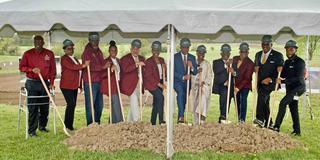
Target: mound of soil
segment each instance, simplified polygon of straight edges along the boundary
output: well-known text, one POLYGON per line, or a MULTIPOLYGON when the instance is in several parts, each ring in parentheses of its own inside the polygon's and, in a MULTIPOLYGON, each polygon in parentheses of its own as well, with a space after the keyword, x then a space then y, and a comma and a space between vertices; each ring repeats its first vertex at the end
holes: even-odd
MULTIPOLYGON (((275 132, 265 129, 257 128, 251 125, 247 124, 238 125, 232 124, 225 125, 221 124, 209 124, 199 126, 175 125, 174 128, 174 141, 173 145, 175 151, 192 152, 199 152, 205 150, 211 150, 219 152, 257 153, 262 152, 276 150, 283 150, 295 148, 302 145, 285 134, 275 132)), ((80 129, 71 137, 67 138, 64 143, 73 149, 95 151, 102 151, 109 152, 118 151, 126 149, 131 149, 150 150, 156 153, 165 153, 166 145, 166 126, 152 126, 148 123, 122 123, 110 125, 92 125, 88 127, 80 129)))

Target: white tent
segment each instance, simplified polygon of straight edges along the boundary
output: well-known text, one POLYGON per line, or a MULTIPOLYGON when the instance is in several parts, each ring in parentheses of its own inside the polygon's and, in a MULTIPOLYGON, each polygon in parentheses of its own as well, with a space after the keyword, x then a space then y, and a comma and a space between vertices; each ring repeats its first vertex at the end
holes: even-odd
POLYGON ((121 37, 128 38, 141 35, 153 38, 158 38, 167 32, 167 38, 169 46, 168 67, 170 71, 168 85, 169 90, 167 97, 169 108, 169 115, 167 135, 167 158, 171 158, 173 152, 172 148, 173 116, 174 105, 173 86, 173 55, 175 51, 175 45, 176 35, 189 37, 218 39, 224 36, 230 39, 230 33, 233 37, 233 41, 239 41, 239 37, 258 39, 264 34, 271 34, 281 38, 281 32, 292 36, 299 35, 320 35, 320 0, 298 0, 294 1, 290 0, 227 0, 163 0, 159 1, 141 0, 67 0, 14 0, 6 2, 0 3, 0 36, 11 36, 15 33, 22 34, 29 34, 59 30, 65 31, 68 35, 91 31, 97 31, 105 34, 117 32, 121 37))
POLYGON ((56 24, 61 24, 71 31, 103 31, 112 24, 118 26, 122 32, 158 32, 168 24, 172 24, 176 30, 182 33, 199 33, 212 34, 216 33, 226 26, 232 27, 237 34, 277 34, 282 28, 287 27, 291 28, 297 35, 319 35, 320 31, 320 1, 316 0, 310 0, 306 1, 300 0, 296 1, 284 0, 280 1, 274 0, 265 1, 261 0, 230 0, 226 2, 225 0, 163 0, 159 1, 139 0, 132 1, 126 0, 119 0, 115 1, 109 0, 56 0, 52 1, 46 0, 14 0, 5 2, 0 5, 0 27, 7 24, 11 25, 16 31, 48 31, 56 24))

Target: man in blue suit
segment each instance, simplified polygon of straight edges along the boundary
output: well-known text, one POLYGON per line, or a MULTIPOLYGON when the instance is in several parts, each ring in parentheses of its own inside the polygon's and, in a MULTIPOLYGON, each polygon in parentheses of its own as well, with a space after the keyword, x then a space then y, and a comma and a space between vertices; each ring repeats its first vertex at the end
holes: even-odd
POLYGON ((191 82, 190 78, 192 77, 187 73, 187 67, 190 67, 190 73, 194 75, 196 75, 198 71, 195 56, 194 56, 189 53, 189 49, 191 45, 191 41, 187 38, 182 38, 180 41, 180 52, 176 53, 174 56, 174 88, 177 94, 178 112, 178 123, 185 123, 184 115, 187 95, 186 96, 187 88, 187 80, 190 80, 190 86, 191 86, 191 82))

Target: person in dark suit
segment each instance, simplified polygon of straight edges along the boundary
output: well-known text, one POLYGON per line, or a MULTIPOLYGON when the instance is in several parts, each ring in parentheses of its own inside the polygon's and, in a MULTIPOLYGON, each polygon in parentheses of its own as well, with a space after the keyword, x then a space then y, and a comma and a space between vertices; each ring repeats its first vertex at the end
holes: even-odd
POLYGON ((166 70, 165 69, 165 62, 163 58, 159 56, 161 49, 161 43, 158 41, 154 41, 151 46, 152 50, 152 56, 146 60, 145 64, 144 81, 144 86, 153 96, 153 106, 151 116, 151 124, 154 125, 156 124, 157 115, 159 115, 159 124, 165 124, 164 117, 163 119, 164 107, 164 100, 163 91, 166 87, 164 83, 166 70))
POLYGON ((81 70, 89 65, 89 61, 87 61, 83 64, 80 64, 76 57, 73 56, 74 50, 74 44, 71 40, 67 39, 63 41, 63 47, 65 54, 65 55, 61 57, 61 73, 60 88, 62 92, 67 104, 65 112, 65 118, 64 122, 67 129, 72 130, 70 131, 74 130, 73 124, 74 118, 74 113, 76 105, 77 100, 78 88, 82 91, 82 82, 81 84, 82 79, 80 75, 81 70))
POLYGON ((286 54, 288 58, 285 62, 281 75, 281 78, 277 79, 277 84, 285 83, 286 87, 286 94, 279 104, 279 110, 276 119, 275 124, 273 129, 278 132, 280 131, 280 127, 284 117, 286 110, 287 105, 289 105, 293 123, 293 130, 292 134, 298 136, 301 134, 300 127, 298 108, 298 98, 306 91, 306 87, 304 77, 305 65, 305 61, 296 55, 296 50, 297 52, 298 47, 295 41, 290 40, 285 44, 286 54))
POLYGON ((246 119, 247 107, 247 99, 249 91, 253 88, 251 84, 252 80, 252 76, 254 69, 254 62, 248 57, 249 51, 249 47, 248 43, 244 42, 242 43, 241 43, 239 48, 240 52, 239 51, 240 55, 238 56, 233 57, 233 65, 236 66, 239 73, 239 76, 235 78, 235 82, 234 93, 235 93, 237 97, 238 115, 239 120, 238 118, 239 123, 244 123, 246 119))
MULTIPOLYGON (((187 95, 186 96, 187 88, 187 80, 190 80, 191 76, 187 74, 187 67, 190 67, 190 73, 194 75, 196 75, 198 71, 197 70, 197 65, 196 61, 195 56, 189 53, 189 49, 191 45, 191 41, 187 38, 182 38, 180 41, 180 52, 176 53, 174 56, 174 88, 177 94, 178 112, 178 123, 185 123, 186 121, 184 117, 185 108, 187 95)), ((190 83, 191 85, 191 80, 190 83)))
MULTIPOLYGON (((278 67, 282 67, 283 65, 284 60, 283 59, 283 55, 279 52, 272 49, 272 36, 268 35, 264 35, 262 38, 262 51, 256 53, 255 58, 255 62, 256 70, 258 74, 258 89, 258 98, 256 110, 256 119, 254 120, 254 124, 258 125, 260 127, 267 127, 268 119, 270 113, 270 109, 269 105, 270 97, 271 92, 275 90, 276 78, 277 80, 278 72, 278 67)), ((271 126, 272 122, 272 120, 270 124, 271 126)))
POLYGON ((111 108, 112 114, 112 123, 116 123, 124 121, 123 120, 121 109, 120 100, 118 93, 116 77, 116 73, 119 78, 120 70, 120 60, 116 57, 118 52, 117 48, 116 43, 115 41, 110 41, 109 51, 109 55, 105 60, 105 62, 110 64, 110 80, 111 92, 111 96, 109 95, 108 76, 108 70, 106 69, 102 76, 101 87, 101 92, 106 95, 110 97, 111 97, 111 104, 112 110, 111 108))
MULTIPOLYGON (((212 92, 215 94, 219 94, 220 114, 218 123, 228 123, 224 120, 226 120, 227 98, 228 84, 228 75, 231 71, 232 76, 237 76, 237 73, 234 66, 229 67, 231 63, 232 65, 232 59, 229 59, 230 55, 231 47, 227 44, 223 44, 221 47, 221 58, 213 61, 213 68, 214 76, 213 87, 212 92)), ((231 87, 230 90, 230 100, 232 96, 233 98, 233 87, 231 87)), ((230 84, 233 86, 233 79, 230 84)), ((230 109, 230 104, 229 107, 230 109)))
MULTIPOLYGON (((146 61, 144 57, 140 55, 141 41, 138 39, 136 39, 132 41, 131 46, 131 52, 127 54, 120 59, 120 66, 121 70, 120 75, 120 87, 121 93, 125 94, 125 95, 129 96, 130 100, 130 109, 128 115, 128 121, 130 122, 134 121, 134 122, 138 121, 140 117, 139 102, 140 89, 138 81, 139 81, 139 66, 143 67, 142 68, 142 75, 143 73, 143 69, 145 65, 144 61, 146 61)), ((143 93, 143 87, 142 89, 141 93, 142 91, 143 93)))

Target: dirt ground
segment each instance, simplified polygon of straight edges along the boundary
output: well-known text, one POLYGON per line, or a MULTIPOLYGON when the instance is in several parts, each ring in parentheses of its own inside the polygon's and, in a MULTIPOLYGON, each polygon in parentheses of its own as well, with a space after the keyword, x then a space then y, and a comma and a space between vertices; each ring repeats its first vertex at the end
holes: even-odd
MULTIPOLYGON (((24 86, 24 83, 21 83, 20 80, 21 78, 19 74, 2 74, 4 75, 0 75, 0 103, 5 104, 11 104, 16 105, 20 102, 18 100, 19 98, 19 94, 20 88, 24 86)), ((65 105, 65 101, 62 94, 61 93, 60 89, 57 86, 56 91, 56 95, 55 97, 56 103, 58 106, 62 106, 65 105)), ((83 103, 84 102, 83 98, 84 99, 82 95, 79 95, 78 99, 78 103, 83 103)), ((60 85, 58 84, 55 85, 58 86, 60 85)))
MULTIPOLYGON (((174 130, 174 142, 173 146, 175 151, 198 152, 206 150, 211 150, 219 152, 257 153, 262 152, 276 150, 283 150, 295 148, 301 146, 301 144, 284 134, 273 132, 269 130, 258 128, 248 124, 238 125, 231 124, 225 125, 212 123, 199 126, 175 125, 174 130)), ((166 137, 166 126, 152 126, 146 123, 119 123, 121 124, 105 125, 92 125, 79 130, 71 137, 66 139, 64 143, 73 149, 95 151, 101 151, 110 152, 128 149, 133 149, 150 150, 156 153, 165 153, 166 137)))
MULTIPOLYGON (((24 86, 24 83, 20 82, 21 76, 18 74, 1 74, 0 77, 0 104, 5 104, 18 105, 19 101, 19 96, 20 88, 24 86)), ((60 90, 59 85, 59 81, 55 83, 55 102, 57 106, 65 106, 66 104, 65 100, 60 90)), ((83 94, 79 94, 77 100, 77 105, 80 106, 84 106, 84 96, 83 94)), ((128 97, 124 95, 122 95, 122 96, 123 103, 126 107, 128 103, 128 97)), ((147 104, 151 104, 152 100, 152 96, 149 96, 147 103, 147 104)), ((144 99, 145 97, 147 95, 144 95, 144 99)))

